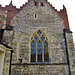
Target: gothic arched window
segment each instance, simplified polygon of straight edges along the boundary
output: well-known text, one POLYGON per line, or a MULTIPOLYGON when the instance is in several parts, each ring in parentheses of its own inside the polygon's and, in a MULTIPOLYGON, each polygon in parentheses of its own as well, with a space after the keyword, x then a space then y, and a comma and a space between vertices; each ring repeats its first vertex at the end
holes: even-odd
POLYGON ((31 38, 31 62, 49 62, 49 58, 48 47, 48 40, 46 36, 43 32, 39 30, 38 32, 37 30, 31 38))

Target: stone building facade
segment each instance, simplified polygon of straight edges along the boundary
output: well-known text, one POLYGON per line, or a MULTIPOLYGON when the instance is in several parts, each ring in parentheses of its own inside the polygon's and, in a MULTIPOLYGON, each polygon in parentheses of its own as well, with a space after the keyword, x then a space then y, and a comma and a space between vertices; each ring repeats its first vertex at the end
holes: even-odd
MULTIPOLYGON (((11 2, 8 6, 4 7, 0 6, 0 12, 5 12, 5 14, 3 14, 3 16, 6 15, 5 24, 0 25, 0 39, 1 39, 0 43, 3 47, 2 48, 7 51, 3 53, 5 53, 4 58, 1 58, 0 56, 0 60, 4 59, 3 60, 3 68, 4 69, 0 68, 2 72, 1 71, 1 75, 75 75, 75 57, 74 53, 75 53, 72 36, 72 32, 70 30, 68 21, 67 12, 65 6, 63 6, 63 9, 59 11, 58 11, 46 0, 28 0, 28 2, 23 5, 23 6, 18 9, 14 6, 12 4, 12 0, 11 2)), ((0 17, 2 20, 1 14, 0 17)), ((2 54, 1 51, 0 53, 2 54)), ((2 63, 1 61, 0 63, 2 63)))

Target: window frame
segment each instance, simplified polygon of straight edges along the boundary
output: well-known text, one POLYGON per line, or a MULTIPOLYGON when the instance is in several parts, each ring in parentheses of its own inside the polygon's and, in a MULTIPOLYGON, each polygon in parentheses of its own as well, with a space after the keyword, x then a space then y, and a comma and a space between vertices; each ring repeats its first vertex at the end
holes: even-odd
POLYGON ((41 6, 44 6, 43 2, 41 2, 41 6))
MULTIPOLYGON (((30 38, 30 63, 49 63, 49 49, 48 49, 48 61, 47 62, 44 61, 46 59, 44 58, 44 46, 43 46, 46 41, 48 43, 48 39, 47 36, 40 30, 35 31, 34 34, 31 36, 31 38, 30 38), (37 41, 34 40, 34 38, 36 35, 38 36, 37 33, 38 33, 38 31, 40 31, 42 33, 40 36, 40 37, 43 35, 45 37, 45 40, 42 42, 42 62, 38 62, 37 60, 38 60, 38 57, 37 57, 38 55, 37 55, 37 44, 39 40, 37 41), (31 62, 31 43, 34 40, 36 44, 36 62, 31 62), (33 39, 32 39, 33 36, 33 39), (37 43, 36 42, 37 42, 37 43)), ((41 39, 41 38, 38 38, 41 39)))
POLYGON ((35 1, 34 4, 36 6, 38 6, 38 2, 35 1))

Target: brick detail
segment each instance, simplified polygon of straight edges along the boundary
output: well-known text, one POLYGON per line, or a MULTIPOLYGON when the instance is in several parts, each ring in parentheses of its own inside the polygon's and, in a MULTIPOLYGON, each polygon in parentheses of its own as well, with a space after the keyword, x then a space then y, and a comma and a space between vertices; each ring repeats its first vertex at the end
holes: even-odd
POLYGON ((7 6, 3 7, 0 5, 0 10, 5 11, 9 11, 7 13, 7 17, 6 26, 9 26, 10 24, 10 20, 18 13, 19 9, 18 9, 14 6, 12 4, 8 4, 10 5, 5 5, 7 6))

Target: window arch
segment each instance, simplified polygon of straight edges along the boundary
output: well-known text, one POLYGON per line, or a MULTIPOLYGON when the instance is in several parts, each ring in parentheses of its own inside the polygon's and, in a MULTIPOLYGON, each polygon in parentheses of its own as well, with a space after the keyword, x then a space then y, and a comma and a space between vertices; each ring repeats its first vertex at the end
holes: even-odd
POLYGON ((49 62, 49 58, 48 47, 48 40, 46 36, 42 31, 39 30, 35 32, 31 38, 31 62, 49 62))

